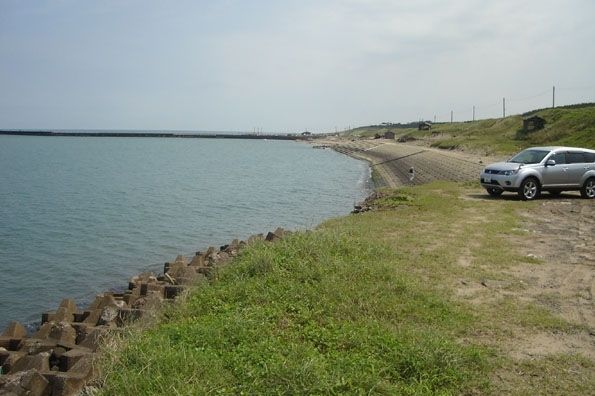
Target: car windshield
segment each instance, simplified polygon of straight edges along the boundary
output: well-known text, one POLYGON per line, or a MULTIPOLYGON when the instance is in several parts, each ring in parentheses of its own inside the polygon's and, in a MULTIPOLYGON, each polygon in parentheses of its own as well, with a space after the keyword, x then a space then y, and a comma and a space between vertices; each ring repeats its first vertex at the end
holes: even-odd
POLYGON ((536 164, 541 162, 549 152, 544 150, 533 150, 525 150, 519 153, 509 160, 508 162, 518 163, 525 164, 536 164))

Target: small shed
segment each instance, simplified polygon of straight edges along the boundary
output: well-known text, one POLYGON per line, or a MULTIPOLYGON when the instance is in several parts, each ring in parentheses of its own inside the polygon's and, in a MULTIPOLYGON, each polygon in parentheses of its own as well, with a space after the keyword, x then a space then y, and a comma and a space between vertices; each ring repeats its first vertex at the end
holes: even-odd
POLYGON ((431 130, 432 124, 428 122, 420 122, 418 125, 418 130, 431 130))
POLYGON ((389 139, 394 140, 395 138, 395 133, 391 131, 387 131, 386 133, 385 131, 384 137, 385 139, 389 139))
POLYGON ((546 123, 545 119, 542 118, 538 116, 534 115, 523 119, 523 130, 526 132, 530 132, 542 129, 546 123))

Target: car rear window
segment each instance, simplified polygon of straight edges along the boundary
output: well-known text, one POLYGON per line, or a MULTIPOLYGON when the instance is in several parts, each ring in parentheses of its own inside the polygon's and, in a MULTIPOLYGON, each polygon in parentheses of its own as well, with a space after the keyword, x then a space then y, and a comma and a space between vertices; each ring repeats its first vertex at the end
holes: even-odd
POLYGON ((566 155, 566 159, 568 164, 581 163, 587 162, 583 152, 568 152, 566 155))
POLYGON ((591 163, 595 162, 595 153, 588 152, 584 152, 585 162, 587 162, 591 163))

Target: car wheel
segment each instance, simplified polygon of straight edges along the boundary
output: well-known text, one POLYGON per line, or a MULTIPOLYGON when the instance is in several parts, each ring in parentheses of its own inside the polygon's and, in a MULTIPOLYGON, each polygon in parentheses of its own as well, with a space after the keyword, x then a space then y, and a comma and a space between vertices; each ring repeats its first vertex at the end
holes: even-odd
POLYGON ((581 188, 581 196, 584 198, 591 199, 595 198, 595 178, 591 177, 591 178, 587 179, 584 184, 581 188))
POLYGON ((492 196, 496 197, 501 195, 503 192, 503 190, 495 188, 488 188, 486 189, 489 195, 492 196))
POLYGON ((540 186, 538 180, 532 177, 530 177, 522 181, 518 193, 522 200, 532 200, 540 196, 540 186))

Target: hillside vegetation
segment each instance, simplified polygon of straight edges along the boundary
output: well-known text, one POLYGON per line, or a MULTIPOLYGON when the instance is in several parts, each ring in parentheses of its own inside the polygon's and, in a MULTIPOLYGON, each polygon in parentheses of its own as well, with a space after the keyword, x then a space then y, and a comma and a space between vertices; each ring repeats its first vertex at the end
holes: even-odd
POLYGON ((389 131, 394 132, 396 137, 439 148, 450 149, 461 149, 484 154, 508 154, 530 146, 543 145, 562 145, 582 147, 595 149, 595 104, 587 104, 537 110, 524 115, 536 115, 545 119, 546 123, 543 129, 527 133, 523 131, 523 116, 517 115, 504 118, 482 120, 471 122, 437 123, 428 131, 419 131, 415 128, 394 128, 386 125, 361 127, 352 130, 346 133, 352 136, 370 137, 376 134, 382 135, 389 131))

